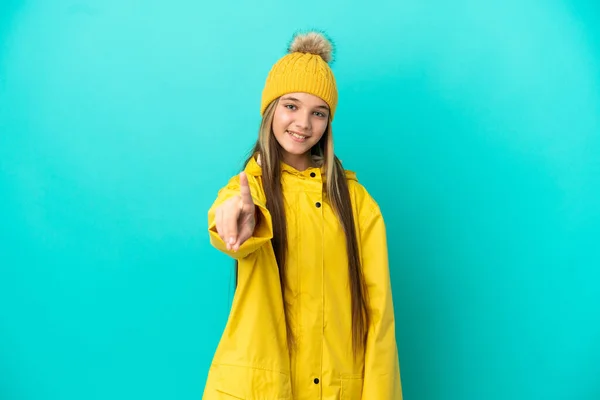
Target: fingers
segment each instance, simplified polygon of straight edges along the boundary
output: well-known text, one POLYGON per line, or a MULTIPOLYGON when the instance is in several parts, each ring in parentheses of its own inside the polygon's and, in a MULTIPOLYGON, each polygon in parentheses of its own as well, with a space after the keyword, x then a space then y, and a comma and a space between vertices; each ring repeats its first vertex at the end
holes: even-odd
POLYGON ((240 246, 250 238, 252 237, 254 229, 254 224, 251 220, 247 222, 242 222, 237 239, 235 243, 232 247, 233 251, 239 250, 240 246))
POLYGON ((241 172, 239 177, 240 181, 240 193, 242 200, 243 204, 246 205, 254 204, 251 194, 251 193, 247 176, 246 176, 245 172, 241 172))
POLYGON ((241 201, 239 195, 226 201, 221 208, 221 219, 223 239, 226 245, 228 250, 231 250, 232 246, 236 243, 238 234, 238 220, 240 212, 240 208, 239 204, 241 201))
POLYGON ((254 228, 254 213, 255 207, 251 194, 248 179, 245 173, 241 172, 239 177, 240 181, 240 195, 231 198, 225 201, 216 211, 215 219, 217 231, 219 235, 224 242, 228 250, 232 250, 237 251, 242 244, 252 236, 254 228))

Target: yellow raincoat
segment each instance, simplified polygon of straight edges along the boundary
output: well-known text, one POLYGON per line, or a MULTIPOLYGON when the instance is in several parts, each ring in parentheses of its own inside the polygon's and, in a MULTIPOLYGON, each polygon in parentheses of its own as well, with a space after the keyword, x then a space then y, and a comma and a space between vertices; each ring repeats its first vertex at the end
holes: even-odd
POLYGON ((214 208, 231 196, 239 194, 239 175, 234 176, 220 191, 208 214, 210 240, 213 246, 239 261, 238 283, 229 318, 208 374, 203 400, 402 400, 399 365, 395 334, 394 314, 388 266, 385 226, 378 205, 350 171, 346 172, 353 208, 364 275, 367 286, 371 320, 365 352, 353 359, 351 306, 345 238, 341 225, 323 195, 323 169, 315 168, 299 171, 286 164, 282 164, 282 182, 288 233, 288 247, 285 297, 296 345, 288 351, 283 303, 278 270, 270 240, 273 234, 270 215, 265 205, 266 199, 262 187, 261 168, 253 157, 245 169, 258 217, 253 237, 244 243, 236 253, 228 250, 216 231, 214 208))

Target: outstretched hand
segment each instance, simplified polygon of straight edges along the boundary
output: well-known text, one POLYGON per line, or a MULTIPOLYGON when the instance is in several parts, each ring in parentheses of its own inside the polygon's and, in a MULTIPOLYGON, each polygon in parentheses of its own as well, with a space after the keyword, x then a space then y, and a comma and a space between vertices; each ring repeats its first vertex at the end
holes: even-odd
POLYGON ((228 250, 237 251, 242 244, 252 236, 256 224, 255 207, 251 194, 247 176, 245 172, 241 172, 239 177, 240 183, 240 191, 239 195, 234 196, 225 201, 215 210, 216 224, 217 231, 222 240, 225 242, 228 250))

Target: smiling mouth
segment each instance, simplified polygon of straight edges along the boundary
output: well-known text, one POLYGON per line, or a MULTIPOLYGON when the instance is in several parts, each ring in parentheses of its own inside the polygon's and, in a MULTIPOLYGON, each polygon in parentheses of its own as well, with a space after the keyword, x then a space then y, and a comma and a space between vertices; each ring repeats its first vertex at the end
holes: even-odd
POLYGON ((290 136, 298 141, 304 141, 309 137, 307 136, 298 134, 298 133, 292 131, 286 130, 286 131, 290 136))

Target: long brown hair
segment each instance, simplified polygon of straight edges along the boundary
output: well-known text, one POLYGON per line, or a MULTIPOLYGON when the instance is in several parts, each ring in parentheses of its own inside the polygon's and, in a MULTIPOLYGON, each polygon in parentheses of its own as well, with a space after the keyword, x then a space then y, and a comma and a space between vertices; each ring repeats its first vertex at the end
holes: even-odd
MULTIPOLYGON (((335 156, 333 146, 333 133, 329 122, 325 133, 321 139, 311 150, 311 154, 317 163, 326 167, 326 174, 325 195, 341 223, 346 238, 346 242, 351 298, 352 322, 352 342, 355 356, 360 349, 364 349, 368 327, 370 322, 367 293, 362 271, 351 201, 344 169, 339 159, 335 156)), ((281 171, 280 164, 283 160, 282 150, 272 131, 272 124, 275 110, 280 100, 276 99, 265 109, 259 130, 259 136, 250 155, 245 161, 244 166, 254 157, 260 155, 263 187, 267 201, 266 205, 271 215, 273 227, 273 234, 272 245, 279 270, 281 289, 283 295, 285 287, 287 243, 287 229, 281 182, 281 171)), ((286 313, 286 321, 289 343, 294 343, 289 323, 289 319, 286 313)), ((236 263, 236 280, 237 278, 237 261, 236 263)))

